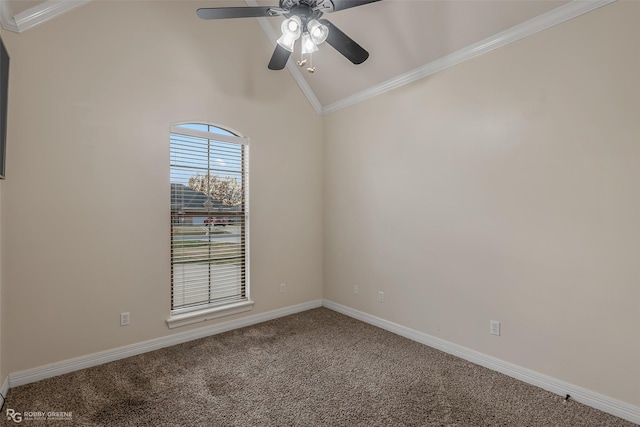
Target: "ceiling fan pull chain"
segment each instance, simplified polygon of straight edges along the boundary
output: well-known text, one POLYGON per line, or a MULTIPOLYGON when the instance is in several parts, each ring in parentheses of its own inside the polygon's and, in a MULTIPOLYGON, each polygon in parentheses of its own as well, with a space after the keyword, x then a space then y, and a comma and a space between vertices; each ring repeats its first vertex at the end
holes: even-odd
POLYGON ((307 69, 308 72, 312 74, 316 71, 316 69, 313 65, 313 61, 312 56, 313 53, 309 53, 310 62, 310 66, 307 69))
POLYGON ((302 54, 301 53, 301 58, 298 62, 297 60, 296 63, 299 67, 303 67, 307 62, 307 58, 306 60, 302 54))
POLYGON ((296 61, 296 63, 300 68, 304 67, 307 63, 308 62, 302 49, 301 48, 300 56, 300 60, 298 61, 296 61))

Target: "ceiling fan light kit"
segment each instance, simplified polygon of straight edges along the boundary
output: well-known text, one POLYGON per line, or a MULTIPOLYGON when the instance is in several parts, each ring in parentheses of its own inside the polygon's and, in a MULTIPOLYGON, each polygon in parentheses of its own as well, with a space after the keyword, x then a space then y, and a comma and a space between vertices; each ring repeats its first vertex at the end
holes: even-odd
POLYGON ((295 15, 282 22, 281 28, 282 32, 282 35, 277 41, 278 44, 290 52, 293 52, 294 48, 295 42, 300 36, 302 32, 302 23, 301 18, 295 15))
POLYGON ((317 44, 312 40, 312 38, 309 33, 306 33, 302 35, 301 46, 301 52, 303 55, 306 54, 310 54, 318 50, 317 44))
POLYGON ((300 17, 295 15, 290 18, 282 22, 281 29, 284 35, 291 36, 297 39, 300 35, 302 31, 302 23, 300 17))
POLYGON ((307 24, 308 31, 313 42, 317 45, 323 43, 327 39, 329 31, 327 26, 320 23, 316 20, 312 18, 307 24))
POLYGON ((293 52, 296 40, 300 37, 302 24, 299 17, 295 16, 286 20, 282 23, 281 27, 282 31, 282 35, 277 41, 278 44, 289 52, 293 52))
POLYGON ((236 7, 202 8, 197 10, 198 16, 203 19, 219 19, 282 16, 286 18, 281 25, 282 35, 277 41, 276 47, 268 66, 272 70, 280 70, 284 68, 291 54, 294 50, 296 41, 301 37, 301 60, 296 63, 302 67, 308 62, 303 56, 308 54, 311 65, 306 69, 310 73, 314 73, 316 69, 312 64, 311 54, 318 50, 318 46, 325 41, 354 64, 361 64, 369 57, 368 52, 326 19, 320 19, 325 12, 329 13, 376 2, 381 0, 279 0, 279 7, 258 6, 236 7))

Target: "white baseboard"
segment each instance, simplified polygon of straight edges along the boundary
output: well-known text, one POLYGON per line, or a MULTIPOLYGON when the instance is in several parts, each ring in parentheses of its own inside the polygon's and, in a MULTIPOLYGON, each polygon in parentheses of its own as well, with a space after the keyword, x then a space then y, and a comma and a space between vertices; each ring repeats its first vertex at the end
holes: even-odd
POLYGON ((136 355, 267 321, 323 306, 327 308, 453 355, 562 396, 569 394, 572 399, 602 411, 635 423, 640 425, 640 407, 635 406, 554 378, 536 372, 458 345, 328 300, 315 300, 304 303, 180 333, 173 334, 169 336, 100 352, 10 374, 5 380, 0 391, 4 397, 10 388, 136 355))
POLYGON ((322 307, 322 300, 316 300, 283 308, 217 324, 174 334, 164 337, 100 352, 10 374, 5 384, 6 389, 57 376, 71 372, 95 366, 136 355, 205 337, 256 324, 315 308, 322 307))
POLYGON ((322 306, 412 340, 437 349, 535 386, 562 396, 570 395, 571 399, 586 405, 640 425, 640 407, 635 406, 557 379, 545 375, 447 341, 406 327, 325 299, 322 306))

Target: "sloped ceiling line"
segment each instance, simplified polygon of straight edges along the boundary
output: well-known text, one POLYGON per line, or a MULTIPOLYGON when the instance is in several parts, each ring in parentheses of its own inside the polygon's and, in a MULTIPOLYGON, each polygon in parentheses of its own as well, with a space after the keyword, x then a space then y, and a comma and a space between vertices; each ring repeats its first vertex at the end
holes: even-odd
MULTIPOLYGON (((574 0, 570 2, 457 51, 439 58, 415 69, 333 103, 323 106, 299 70, 292 61, 288 62, 287 67, 292 76, 318 115, 326 115, 413 82, 508 44, 567 21, 618 0, 574 0)), ((0 0, 0 24, 7 30, 21 32, 31 28, 85 3, 91 0, 50 0, 19 13, 14 16, 7 0, 0 0)), ((267 37, 275 47, 278 36, 266 18, 257 18, 267 37)), ((258 6, 257 0, 244 0, 248 6, 258 6)))
MULTIPOLYGON (((287 68, 298 85, 318 115, 322 115, 323 107, 313 91, 307 82, 303 77, 299 68, 291 61, 287 61, 287 68)), ((275 49, 276 42, 279 37, 269 22, 267 18, 256 18, 264 31, 267 37, 275 49)), ((245 0, 245 3, 249 6, 259 6, 256 0, 245 0)))
POLYGON ((66 0, 46 1, 17 14, 13 15, 7 0, 0 0, 0 22, 5 29, 16 32, 22 32, 56 17, 85 3, 91 0, 66 0))
POLYGON ((322 107, 322 116, 331 113, 400 87, 458 64, 549 28, 614 2, 618 0, 575 0, 551 10, 478 42, 430 62, 407 73, 395 77, 387 81, 331 104, 322 107))
POLYGON ((33 27, 56 17, 61 14, 73 9, 85 3, 90 0, 66 0, 62 1, 48 1, 40 5, 15 15, 15 18, 19 31, 24 31, 33 27))
POLYGON ((0 25, 5 29, 11 31, 18 32, 18 28, 15 21, 12 10, 7 0, 0 0, 0 25))

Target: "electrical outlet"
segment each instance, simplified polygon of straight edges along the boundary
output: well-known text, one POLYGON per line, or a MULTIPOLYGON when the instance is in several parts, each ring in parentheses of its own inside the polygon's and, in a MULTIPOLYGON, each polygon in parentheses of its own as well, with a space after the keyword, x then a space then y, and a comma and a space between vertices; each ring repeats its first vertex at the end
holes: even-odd
POLYGON ((379 291, 378 296, 378 301, 380 302, 384 302, 384 293, 383 291, 379 291))
POLYGON ((353 288, 353 292, 355 295, 359 295, 359 287, 356 283, 353 288))
POLYGON ((120 314, 120 325, 123 326, 129 325, 130 321, 130 313, 128 312, 124 312, 120 314))
POLYGON ((280 293, 283 294, 286 292, 286 284, 282 283, 281 285, 280 283, 280 293))
POLYGON ((491 320, 490 323, 490 334, 498 336, 500 336, 500 322, 498 321, 491 320))

